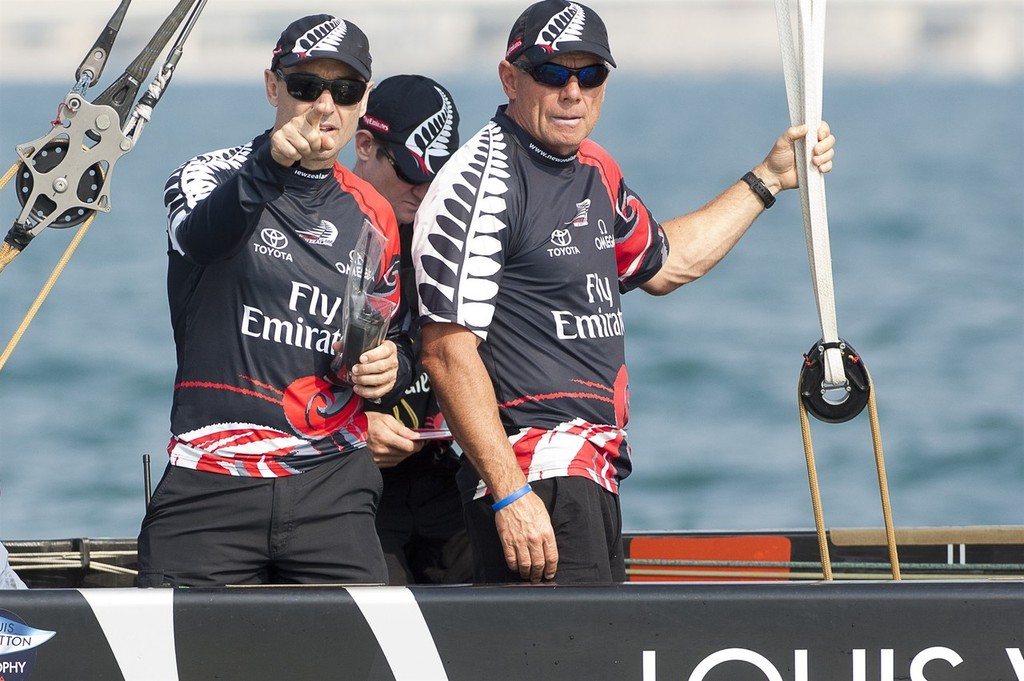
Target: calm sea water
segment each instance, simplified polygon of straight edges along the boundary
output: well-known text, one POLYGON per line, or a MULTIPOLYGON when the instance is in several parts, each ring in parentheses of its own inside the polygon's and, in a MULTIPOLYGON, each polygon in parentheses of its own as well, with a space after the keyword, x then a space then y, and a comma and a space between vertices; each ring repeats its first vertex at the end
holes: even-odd
MULTIPOLYGON (((839 161, 826 183, 840 335, 862 354, 875 384, 894 520, 897 526, 1024 523, 1024 201, 1018 166, 1024 154, 1024 84, 935 81, 827 81, 824 110, 839 139, 839 161)), ((142 454, 152 454, 154 482, 163 466, 174 359, 164 291, 165 242, 161 195, 167 173, 192 154, 248 140, 273 120, 257 78, 251 85, 173 85, 135 151, 119 160, 114 172, 113 211, 99 217, 0 375, 0 538, 134 537, 144 511, 142 454)), ((819 337, 797 194, 792 191, 764 216, 715 272, 665 299, 636 292, 626 297, 635 474, 624 484, 624 524, 629 530, 805 528, 814 527, 795 394, 803 355, 819 337)), ((696 208, 759 161, 787 123, 782 81, 672 79, 640 80, 614 79, 596 137, 619 159, 628 180, 663 220, 696 208)), ((879 526, 883 522, 867 411, 848 424, 811 423, 826 522, 831 526, 879 526)), ((0 341, 7 342, 72 236, 72 230, 47 230, 0 275, 0 341)), ((0 86, 0 148, 13 163, 15 145, 44 135, 65 92, 60 86, 0 86)), ((446 80, 462 112, 464 137, 489 118, 501 95, 496 83, 451 78, 446 80)), ((0 195, 0 212, 12 221, 19 210, 11 183, 0 195)))

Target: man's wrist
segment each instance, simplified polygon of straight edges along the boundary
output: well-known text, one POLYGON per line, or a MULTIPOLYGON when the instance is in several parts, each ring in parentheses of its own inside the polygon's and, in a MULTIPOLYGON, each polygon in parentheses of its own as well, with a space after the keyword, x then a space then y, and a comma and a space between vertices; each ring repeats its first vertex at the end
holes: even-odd
POLYGON ((748 172, 742 176, 741 180, 747 184, 751 190, 761 201, 765 209, 770 208, 776 201, 774 194, 769 189, 761 178, 753 172, 748 172))
POLYGON ((529 482, 507 496, 492 504, 491 508, 495 512, 499 511, 511 504, 532 491, 532 488, 529 482))

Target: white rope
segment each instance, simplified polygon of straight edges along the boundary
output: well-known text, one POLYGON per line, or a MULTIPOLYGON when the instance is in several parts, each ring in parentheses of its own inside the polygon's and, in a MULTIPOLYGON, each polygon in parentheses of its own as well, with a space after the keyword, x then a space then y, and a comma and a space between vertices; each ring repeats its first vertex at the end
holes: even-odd
MULTIPOLYGON (((839 338, 836 314, 824 182, 824 175, 813 166, 812 157, 822 116, 822 100, 824 57, 825 0, 776 0, 776 15, 781 46, 791 126, 806 124, 808 131, 805 139, 797 141, 797 170, 809 263, 822 336, 825 343, 838 343, 839 338)), ((840 348, 826 346, 823 363, 825 388, 847 386, 840 348)))

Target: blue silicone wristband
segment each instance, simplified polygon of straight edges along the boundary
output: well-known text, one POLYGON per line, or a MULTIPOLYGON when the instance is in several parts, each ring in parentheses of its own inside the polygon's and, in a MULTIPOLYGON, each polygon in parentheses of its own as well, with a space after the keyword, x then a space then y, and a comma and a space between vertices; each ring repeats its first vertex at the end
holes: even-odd
POLYGON ((491 509, 496 512, 504 508, 528 493, 532 491, 532 487, 528 482, 525 485, 506 497, 492 504, 491 509))

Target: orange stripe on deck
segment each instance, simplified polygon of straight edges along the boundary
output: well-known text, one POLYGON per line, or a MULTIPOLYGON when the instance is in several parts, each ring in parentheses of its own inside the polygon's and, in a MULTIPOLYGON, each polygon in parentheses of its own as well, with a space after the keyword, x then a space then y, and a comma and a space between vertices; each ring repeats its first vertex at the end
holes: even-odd
MULTIPOLYGON (((628 543, 628 558, 685 561, 753 561, 782 562, 791 560, 791 542, 787 537, 775 535, 745 535, 739 536, 704 537, 674 537, 668 536, 634 537, 628 543)), ((629 575, 629 581, 751 581, 774 578, 784 582, 785 577, 778 577, 779 573, 789 574, 789 569, 779 567, 761 568, 749 567, 665 566, 632 565, 633 570, 655 569, 661 572, 679 571, 694 572, 699 571, 702 576, 648 575, 629 575), (773 573, 771 578, 724 576, 719 578, 705 575, 718 572, 736 572, 738 568, 746 573, 758 572, 773 573)))

